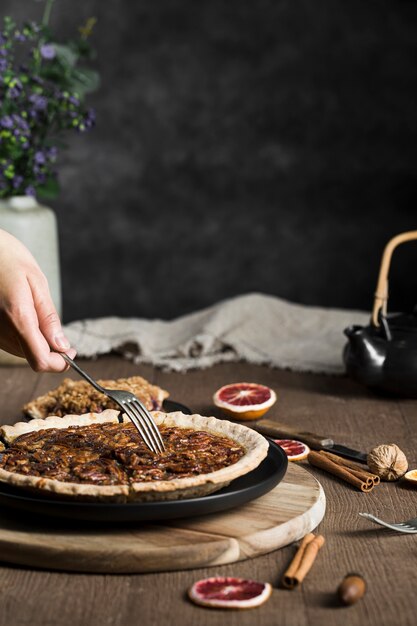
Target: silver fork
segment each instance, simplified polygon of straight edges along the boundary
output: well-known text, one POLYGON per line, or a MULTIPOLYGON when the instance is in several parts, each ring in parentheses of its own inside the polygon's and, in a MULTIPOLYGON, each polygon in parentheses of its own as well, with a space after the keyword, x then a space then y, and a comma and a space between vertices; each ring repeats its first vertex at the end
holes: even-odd
POLYGON ((412 534, 417 532, 417 517, 403 522, 397 523, 388 523, 373 515, 368 513, 358 513, 363 517, 378 524, 388 528, 399 532, 412 534))
POLYGON ((152 416, 146 408, 135 395, 130 392, 103 388, 83 370, 69 357, 64 353, 59 353, 65 361, 96 389, 110 398, 117 404, 132 422, 135 426, 143 440, 150 450, 156 453, 163 452, 165 448, 160 432, 152 416))

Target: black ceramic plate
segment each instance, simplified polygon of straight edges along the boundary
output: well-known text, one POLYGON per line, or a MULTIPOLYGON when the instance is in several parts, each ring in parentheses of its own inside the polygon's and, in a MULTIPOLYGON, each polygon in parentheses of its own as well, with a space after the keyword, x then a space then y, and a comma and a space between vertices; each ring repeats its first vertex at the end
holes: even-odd
POLYGON ((191 410, 183 404, 168 399, 163 401, 163 410, 168 413, 171 412, 180 411, 184 413, 185 414, 192 414, 191 410))
POLYGON ((62 518, 104 523, 147 521, 156 521, 204 515, 230 509, 244 504, 267 493, 281 481, 285 474, 288 462, 284 450, 270 441, 269 453, 259 467, 246 475, 235 480, 227 487, 213 494, 198 498, 170 501, 138 503, 87 503, 48 499, 24 495, 16 489, 8 485, 0 485, 0 505, 29 513, 33 515, 52 516, 62 518))

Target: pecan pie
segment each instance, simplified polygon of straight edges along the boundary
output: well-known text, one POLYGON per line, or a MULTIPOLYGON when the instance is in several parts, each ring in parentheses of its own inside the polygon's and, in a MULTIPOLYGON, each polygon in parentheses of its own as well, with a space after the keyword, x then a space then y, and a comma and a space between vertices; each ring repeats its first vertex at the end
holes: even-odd
POLYGON ((244 426, 215 418, 184 414, 180 412, 171 413, 153 412, 154 418, 160 429, 167 450, 159 456, 148 450, 135 428, 126 417, 123 423, 118 422, 118 411, 108 409, 99 414, 91 413, 79 416, 50 417, 1 427, 0 432, 4 445, 0 453, 0 480, 41 494, 92 500, 164 500, 205 495, 223 487, 233 480, 257 467, 267 454, 268 443, 260 434, 244 426))
MULTIPOLYGON (((59 416, 71 414, 81 415, 87 412, 93 412, 98 413, 106 409, 117 409, 117 405, 109 398, 99 392, 86 381, 75 381, 67 378, 56 388, 24 405, 23 412, 33 418, 44 418, 50 415, 59 416)), ((168 392, 150 383, 139 375, 127 378, 122 378, 115 380, 98 380, 99 384, 105 388, 129 391, 136 395, 149 410, 158 410, 162 408, 163 400, 169 396, 168 392)))

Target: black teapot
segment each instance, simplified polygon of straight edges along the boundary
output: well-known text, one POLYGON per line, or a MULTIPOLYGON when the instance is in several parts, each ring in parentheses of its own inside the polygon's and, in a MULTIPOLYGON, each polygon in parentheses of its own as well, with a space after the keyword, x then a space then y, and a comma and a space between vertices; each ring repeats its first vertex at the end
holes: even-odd
POLYGON ((347 373, 354 379, 376 390, 405 397, 417 397, 417 312, 394 314, 387 314, 388 289, 388 273, 393 251, 400 244, 417 238, 417 231, 410 231, 399 235, 390 240, 385 248, 382 259, 372 315, 369 325, 365 327, 354 325, 343 330, 349 340, 344 349, 343 357, 347 373))

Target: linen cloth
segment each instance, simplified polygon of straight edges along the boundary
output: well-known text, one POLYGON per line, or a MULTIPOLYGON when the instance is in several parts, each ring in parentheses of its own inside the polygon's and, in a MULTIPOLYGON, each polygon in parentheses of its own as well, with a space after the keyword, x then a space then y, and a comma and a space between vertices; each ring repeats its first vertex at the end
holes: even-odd
POLYGON ((295 304, 273 296, 253 293, 226 300, 202 310, 170 321, 111 317, 72 322, 65 327, 65 332, 81 357, 92 357, 115 351, 138 363, 148 363, 168 370, 182 372, 196 368, 206 368, 219 362, 244 360, 256 364, 262 364, 299 371, 335 374, 344 373, 342 353, 346 338, 343 333, 344 328, 352 324, 368 324, 370 315, 364 312, 349 310, 329 309, 295 304))

